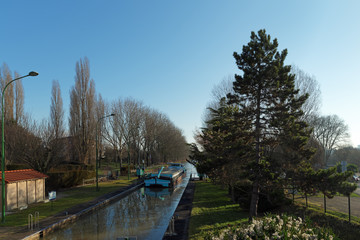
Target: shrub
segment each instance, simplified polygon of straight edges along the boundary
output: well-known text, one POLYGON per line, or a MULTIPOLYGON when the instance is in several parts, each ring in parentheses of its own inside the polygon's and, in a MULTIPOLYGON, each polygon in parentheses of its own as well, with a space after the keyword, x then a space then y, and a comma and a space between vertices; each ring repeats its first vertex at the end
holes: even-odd
POLYGON ((49 172, 47 175, 50 177, 47 179, 47 183, 46 185, 48 189, 57 190, 55 189, 64 188, 68 188, 82 184, 83 179, 87 179, 95 177, 95 173, 94 171, 82 170, 78 170, 74 171, 65 171, 49 172))
POLYGON ((227 228, 207 233, 206 239, 276 239, 297 239, 301 240, 314 239, 326 239, 330 240, 334 239, 338 239, 331 231, 327 229, 323 229, 316 227, 311 227, 310 221, 304 221, 300 218, 296 218, 291 216, 281 215, 269 215, 263 218, 253 219, 251 223, 246 225, 242 224, 243 225, 230 226, 227 228))
MULTIPOLYGON (((258 211, 261 212, 266 212, 272 210, 281 206, 286 205, 291 203, 291 201, 285 197, 285 192, 281 189, 277 189, 268 189, 267 191, 263 190, 261 191, 259 196, 258 211)), ((235 200, 239 203, 240 207, 245 209, 249 209, 251 200, 252 186, 250 182, 243 182, 237 185, 234 189, 235 200)))
POLYGON ((29 169, 30 167, 26 164, 10 164, 6 166, 6 169, 7 171, 14 170, 29 169))

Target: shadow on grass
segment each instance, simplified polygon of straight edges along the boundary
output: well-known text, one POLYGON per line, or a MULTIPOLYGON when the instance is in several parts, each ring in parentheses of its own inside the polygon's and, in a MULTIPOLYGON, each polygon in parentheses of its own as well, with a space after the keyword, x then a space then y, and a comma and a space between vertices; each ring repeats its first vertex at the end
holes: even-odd
POLYGON ((191 239, 196 239, 199 237, 201 240, 202 233, 211 230, 218 229, 244 222, 248 221, 248 212, 240 208, 238 204, 234 204, 227 195, 227 191, 218 186, 212 184, 208 182, 197 182, 196 185, 194 198, 193 203, 193 207, 191 215, 190 226, 190 233, 191 239))

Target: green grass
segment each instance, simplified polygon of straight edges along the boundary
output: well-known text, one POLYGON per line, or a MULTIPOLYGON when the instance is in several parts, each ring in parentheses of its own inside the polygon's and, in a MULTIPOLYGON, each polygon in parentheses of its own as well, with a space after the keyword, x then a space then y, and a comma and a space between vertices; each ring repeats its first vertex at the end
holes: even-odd
MULTIPOLYGON (((228 196, 227 191, 220 188, 220 187, 209 182, 196 182, 196 186, 195 191, 193 205, 189 227, 189 238, 198 240, 202 239, 212 231, 217 230, 240 223, 246 223, 248 220, 248 212, 241 209, 238 204, 233 204, 228 196)), ((272 212, 275 214, 283 214, 283 213, 304 218, 305 217, 309 218, 315 227, 330 228, 337 236, 341 236, 341 239, 357 239, 360 234, 360 218, 352 216, 351 221, 353 222, 349 223, 347 214, 335 211, 328 210, 326 216, 323 212, 323 209, 319 206, 311 204, 307 210, 301 203, 297 201, 295 205, 284 206, 276 211, 272 212)))
POLYGON ((248 212, 241 209, 238 204, 234 204, 227 195, 227 191, 222 189, 218 186, 207 182, 196 182, 196 185, 190 222, 189 233, 190 239, 202 239, 206 232, 211 230, 225 228, 226 226, 248 221, 248 212))
POLYGON ((360 234, 360 225, 359 218, 352 216, 351 219, 351 223, 348 222, 348 215, 344 214, 344 213, 328 210, 325 215, 322 207, 313 204, 309 204, 309 208, 305 209, 304 204, 298 202, 293 205, 285 206, 282 208, 280 213, 286 212, 286 213, 303 218, 306 217, 312 221, 316 226, 323 228, 329 228, 334 233, 341 239, 357 239, 360 234))
MULTIPOLYGON (((56 214, 76 205, 88 202, 98 197, 106 194, 112 192, 116 191, 123 187, 130 185, 132 182, 127 180, 127 176, 123 176, 118 180, 107 182, 103 182, 99 183, 99 190, 97 193, 95 185, 90 185, 81 187, 73 188, 68 190, 61 193, 65 196, 52 202, 31 204, 27 209, 20 211, 19 210, 12 214, 7 215, 5 224, 0 226, 22 226, 27 225, 28 219, 29 214, 35 215, 34 214, 37 210, 39 213, 39 220, 45 219, 45 218, 56 214)), ((131 181, 135 179, 135 177, 131 177, 131 181)))

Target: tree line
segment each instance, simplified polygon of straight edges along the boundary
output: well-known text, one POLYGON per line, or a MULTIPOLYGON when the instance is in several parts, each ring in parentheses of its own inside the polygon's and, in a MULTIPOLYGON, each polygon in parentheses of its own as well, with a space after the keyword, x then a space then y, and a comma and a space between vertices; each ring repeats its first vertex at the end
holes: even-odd
MULTIPOLYGON (((66 122, 59 80, 53 80, 51 92, 50 107, 50 116, 40 121, 35 121, 24 109, 24 92, 21 81, 16 81, 6 89, 4 98, 5 102, 5 140, 6 164, 10 169, 12 165, 22 165, 19 167, 30 167, 45 173, 61 164, 68 163, 87 165, 95 165, 95 158, 96 136, 98 136, 101 156, 105 156, 111 160, 122 163, 123 159, 128 159, 134 166, 143 160, 146 165, 169 161, 182 160, 186 158, 188 151, 185 138, 182 132, 165 114, 146 106, 140 101, 131 98, 123 99, 119 98, 109 102, 105 102, 100 94, 95 91, 95 81, 91 78, 89 60, 85 57, 77 62, 75 66, 75 81, 70 91, 70 102, 68 122, 66 122), (115 116, 102 119, 105 115, 115 114, 115 116)), ((12 73, 5 62, 0 69, 0 88, 4 88, 5 84, 18 76, 17 72, 12 73)))
POLYGON ((317 191, 324 192, 324 196, 331 197, 338 191, 349 190, 345 193, 349 195, 357 186, 346 183, 351 173, 338 173, 332 167, 328 170, 322 170, 332 153, 348 136, 347 126, 337 115, 323 116, 319 115, 320 103, 320 90, 316 80, 298 68, 285 65, 287 50, 278 51, 278 42, 276 38, 272 40, 265 30, 261 30, 256 33, 252 31, 250 43, 243 46, 241 54, 234 52, 235 61, 240 73, 226 79, 212 91, 213 99, 207 111, 203 128, 198 131, 195 137, 196 143, 191 144, 191 158, 200 173, 204 173, 211 177, 213 181, 228 185, 233 199, 242 198, 249 210, 250 219, 258 215, 259 204, 264 198, 267 202, 280 204, 285 198, 285 190, 291 188, 310 195, 317 191))

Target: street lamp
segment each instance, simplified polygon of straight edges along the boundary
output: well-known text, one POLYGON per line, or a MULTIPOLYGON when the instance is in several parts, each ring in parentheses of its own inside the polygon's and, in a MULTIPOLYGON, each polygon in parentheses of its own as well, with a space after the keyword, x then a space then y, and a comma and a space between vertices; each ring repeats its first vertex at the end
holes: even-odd
POLYGON ((30 76, 36 76, 39 74, 36 72, 32 71, 28 73, 30 74, 11 80, 9 83, 8 82, 5 86, 2 92, 2 167, 2 177, 1 175, 2 181, 2 223, 5 223, 5 148, 4 141, 5 143, 4 134, 4 94, 7 87, 13 82, 20 79, 30 76))
POLYGON ((108 117, 115 116, 115 115, 113 112, 112 114, 105 116, 102 117, 98 119, 96 126, 96 191, 99 191, 98 182, 98 168, 99 164, 98 153, 98 125, 101 120, 108 117))

